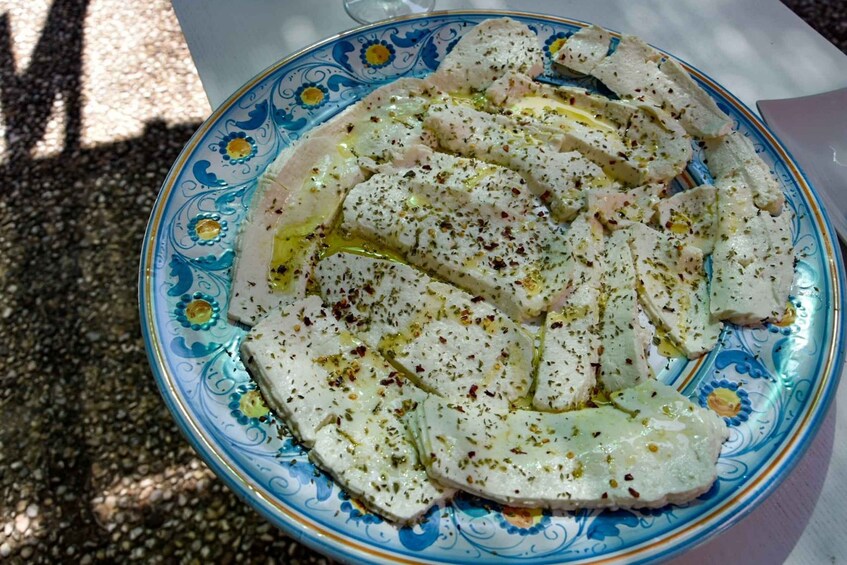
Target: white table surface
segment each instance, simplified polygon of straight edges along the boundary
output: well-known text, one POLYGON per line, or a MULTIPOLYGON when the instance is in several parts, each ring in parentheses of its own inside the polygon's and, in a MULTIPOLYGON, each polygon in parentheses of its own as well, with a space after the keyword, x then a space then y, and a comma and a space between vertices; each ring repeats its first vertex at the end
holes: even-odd
MULTIPOLYGON (((728 88, 755 112, 757 100, 803 96, 847 86, 847 57, 777 0, 574 0, 568 1, 438 0, 437 9, 507 9, 553 14, 591 22, 616 30, 635 34, 697 67, 728 88)), ((847 385, 841 386, 816 437, 795 469, 770 497, 734 527, 684 555, 671 563, 722 564, 837 563, 847 559, 847 408, 847 385)), ((230 0, 172 0, 212 108, 216 107, 245 82, 279 59, 314 42, 356 26, 343 10, 341 0, 310 0, 301 3, 282 0, 249 0, 240 3, 230 0)))

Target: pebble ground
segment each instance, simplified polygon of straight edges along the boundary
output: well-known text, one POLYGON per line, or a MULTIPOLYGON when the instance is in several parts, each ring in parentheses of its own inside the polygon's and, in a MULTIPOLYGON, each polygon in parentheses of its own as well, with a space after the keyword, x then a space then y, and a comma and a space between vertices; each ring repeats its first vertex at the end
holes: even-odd
MULTIPOLYGON (((169 1, 125 2, 118 0, 0 0, 0 343, 0 561, 90 563, 95 561, 313 563, 329 562, 268 524, 220 483, 184 440, 160 397, 150 373, 139 328, 136 293, 138 256, 149 211, 168 168, 209 109, 169 1)), ((793 0, 785 2, 842 49, 847 50, 847 15, 842 1, 793 0)))

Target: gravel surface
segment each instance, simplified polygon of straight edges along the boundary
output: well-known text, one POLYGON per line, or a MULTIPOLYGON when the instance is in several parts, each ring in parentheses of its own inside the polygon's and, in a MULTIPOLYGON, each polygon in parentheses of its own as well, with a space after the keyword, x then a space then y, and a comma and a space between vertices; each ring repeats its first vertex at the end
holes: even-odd
MULTIPOLYGON (((139 561, 324 563, 328 561, 273 528, 219 482, 184 440, 161 400, 149 370, 140 333, 136 299, 138 254, 150 208, 168 169, 209 108, 168 1, 128 2, 116 0, 0 1, 0 344, 0 551, 0 559, 14 561, 139 561)), ((785 1, 845 51, 845 11, 843 2, 785 1)))

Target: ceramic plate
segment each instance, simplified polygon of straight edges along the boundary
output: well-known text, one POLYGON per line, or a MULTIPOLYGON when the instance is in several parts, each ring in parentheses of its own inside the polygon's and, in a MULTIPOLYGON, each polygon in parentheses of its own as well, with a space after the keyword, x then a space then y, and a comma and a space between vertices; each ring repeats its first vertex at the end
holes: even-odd
MULTIPOLYGON (((398 528, 366 510, 308 462, 306 455, 268 412, 237 351, 246 329, 228 322, 225 315, 236 234, 256 188, 256 180, 281 149, 378 86, 402 76, 427 76, 464 32, 482 20, 507 14, 467 12, 434 14, 369 26, 323 41, 274 65, 240 89, 199 128, 172 168, 152 212, 141 260, 140 295, 142 326, 153 371, 166 402, 190 441, 215 472, 244 499, 293 537, 329 555, 349 561, 454 562, 579 562, 655 560, 673 555, 728 527, 760 502, 785 477, 812 439, 836 386, 843 339, 841 314, 844 281, 838 250, 819 201, 785 151, 755 116, 727 91, 692 67, 686 66, 778 175, 794 217, 792 232, 798 255, 789 322, 756 329, 726 328, 716 349, 697 362, 658 360, 659 378, 725 418, 731 433, 718 462, 719 479, 711 490, 690 504, 649 511, 584 511, 569 513, 514 509, 463 495, 444 508, 434 508, 418 526, 398 528)), ((510 13, 537 32, 548 62, 562 41, 586 24, 543 16, 510 13)), ((677 182, 686 185, 710 181, 697 147, 694 162, 677 182)), ((588 79, 571 84, 597 89, 599 85, 588 79)), ((542 80, 561 82, 549 69, 542 80)))

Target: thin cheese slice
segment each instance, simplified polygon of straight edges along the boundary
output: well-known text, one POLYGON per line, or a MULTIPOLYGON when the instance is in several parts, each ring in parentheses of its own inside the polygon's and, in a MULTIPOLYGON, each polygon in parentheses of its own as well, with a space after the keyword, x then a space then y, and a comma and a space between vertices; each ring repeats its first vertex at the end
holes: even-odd
POLYGON ((432 481, 421 469, 421 464, 410 433, 400 415, 415 404, 394 407, 379 405, 369 410, 359 410, 319 430, 309 456, 318 466, 324 469, 351 495, 386 518, 399 523, 413 522, 421 516, 433 505, 450 498, 455 490, 432 481))
POLYGON ((749 186, 752 192, 754 204, 760 209, 765 210, 774 215, 779 215, 783 208, 785 197, 779 184, 770 169, 759 156, 748 138, 736 131, 729 135, 719 139, 707 140, 705 147, 705 159, 711 173, 717 179, 738 175, 743 176, 743 182, 749 186))
POLYGON ((647 381, 637 386, 611 395, 611 406, 560 413, 501 410, 481 404, 458 405, 434 396, 429 397, 416 409, 417 445, 428 474, 439 482, 503 504, 522 507, 570 510, 581 508, 660 507, 666 504, 687 502, 708 490, 716 478, 716 461, 728 433, 725 423, 712 411, 699 407, 673 389, 656 381, 647 381))
POLYGON ((606 57, 610 46, 611 36, 607 31, 597 25, 591 25, 579 31, 567 38, 556 54, 554 61, 571 71, 585 75, 590 74, 596 65, 606 57))
POLYGON ((533 345, 530 337, 514 322, 488 303, 448 284, 442 283, 407 265, 348 253, 339 253, 325 258, 316 268, 316 276, 323 296, 337 317, 351 321, 364 341, 406 371, 423 389, 447 398, 483 401, 508 405, 529 393, 533 345))
POLYGON ((520 176, 505 168, 435 153, 430 163, 409 169, 376 175, 353 189, 344 204, 342 228, 349 232, 384 244, 400 252, 412 264, 430 270, 474 295, 484 296, 512 317, 521 320, 532 319, 565 295, 568 276, 566 263, 558 254, 557 235, 547 222, 545 214, 537 211, 541 203, 531 195, 520 176))
POLYGON ((536 34, 525 25, 510 18, 485 20, 466 33, 445 57, 436 70, 429 78, 437 87, 446 92, 466 92, 483 90, 505 73, 512 71, 534 76, 543 71, 543 56, 536 34))
POLYGON ((494 115, 461 105, 446 105, 432 108, 425 121, 425 126, 434 133, 441 147, 464 156, 477 158, 511 168, 523 176, 533 193, 540 197, 550 208, 554 218, 559 221, 570 221, 584 205, 583 188, 594 185, 607 185, 611 182, 599 167, 575 151, 560 153, 557 148, 535 137, 521 124, 504 116, 494 115))
POLYGON ((348 190, 367 176, 361 165, 373 170, 377 163, 404 158, 406 153, 425 143, 432 143, 430 134, 423 129, 420 117, 430 103, 431 89, 420 79, 404 78, 379 88, 352 106, 315 129, 304 139, 284 150, 262 175, 248 215, 242 223, 238 239, 228 311, 229 318, 248 325, 254 324, 267 312, 277 307, 290 304, 304 296, 319 249, 320 239, 332 224, 348 190))
POLYGON ((600 221, 608 230, 613 231, 627 227, 634 223, 649 223, 655 215, 657 205, 662 201, 661 196, 667 191, 664 184, 650 184, 624 191, 619 191, 611 189, 598 189, 589 191, 586 200, 589 213, 600 221))
POLYGON ((723 136, 731 131, 732 123, 728 116, 720 110, 715 102, 688 74, 676 61, 668 58, 635 36, 624 35, 613 53, 594 67, 591 73, 619 96, 645 102, 668 111, 674 118, 678 119, 687 132, 697 138, 703 139, 723 136))
POLYGON ((566 236, 567 256, 572 265, 572 291, 560 311, 549 312, 545 320, 541 358, 538 364, 533 402, 533 407, 539 410, 559 411, 573 409, 588 401, 591 393, 596 384, 596 368, 599 364, 599 322, 601 283, 603 270, 604 248, 603 227, 592 217, 583 213, 570 226, 566 236))
POLYGON ((381 357, 354 337, 346 323, 337 321, 317 296, 310 296, 283 310, 272 311, 255 326, 242 343, 241 354, 269 405, 305 446, 313 448, 309 455, 345 488, 381 514, 401 522, 412 520, 452 493, 429 480, 420 466, 410 439, 399 419, 406 410, 412 409, 421 398, 421 391, 408 382, 381 357), (403 490, 394 488, 395 483, 403 485, 403 490))
POLYGON ((606 390, 614 391, 635 386, 651 377, 652 372, 647 362, 646 352, 652 340, 651 329, 642 324, 637 297, 636 282, 636 274, 632 255, 628 243, 628 237, 623 229, 613 233, 607 240, 605 250, 605 270, 603 286, 603 308, 601 320, 601 345, 599 380, 606 390))
POLYGON ((229 318, 251 326, 268 312, 282 305, 290 304, 304 296, 317 248, 317 241, 321 233, 333 220, 347 190, 365 178, 354 156, 339 145, 339 137, 318 135, 303 141, 289 151, 283 152, 278 160, 285 160, 276 174, 262 176, 249 212, 240 228, 228 310, 229 318))
POLYGON ((622 233, 628 234, 638 279, 639 300, 655 325, 662 328, 677 347, 690 358, 697 358, 715 347, 723 325, 710 318, 708 282, 703 264, 703 254, 698 248, 681 244, 677 239, 642 224, 633 224, 622 233))
POLYGON ((576 87, 553 87, 535 82, 524 76, 512 74, 503 76, 485 92, 489 100, 538 137, 547 130, 550 144, 556 139, 562 140, 559 147, 562 151, 578 151, 612 177, 629 186, 668 181, 680 173, 685 167, 692 155, 690 139, 683 128, 665 112, 655 107, 628 101, 611 100, 576 87))
POLYGON ((716 191, 715 186, 701 185, 678 193, 658 203, 656 207, 658 223, 666 233, 671 234, 684 244, 699 248, 705 256, 711 254, 714 248, 717 226, 716 191))
POLYGON ((711 298, 710 311, 715 318, 742 325, 757 325, 767 321, 778 321, 783 317, 791 288, 794 271, 794 253, 791 231, 792 214, 785 212, 775 217, 757 209, 753 201, 753 192, 744 175, 721 177, 716 181, 718 209, 718 233, 712 259, 711 298))

